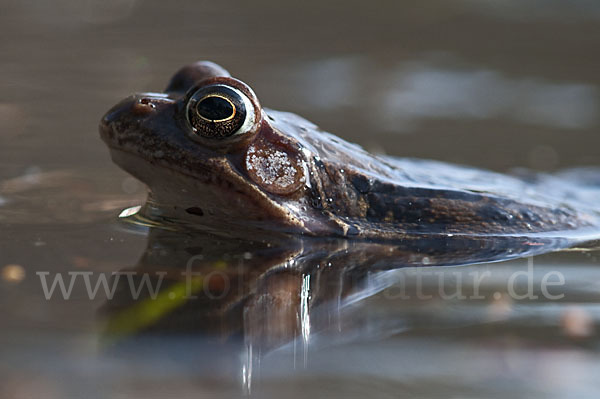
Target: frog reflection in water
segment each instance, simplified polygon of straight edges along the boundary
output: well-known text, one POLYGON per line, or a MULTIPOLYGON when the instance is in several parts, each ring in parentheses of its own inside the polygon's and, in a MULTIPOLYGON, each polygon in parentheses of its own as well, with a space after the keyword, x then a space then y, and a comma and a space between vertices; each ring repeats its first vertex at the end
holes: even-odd
MULTIPOLYGON (((438 325, 426 317, 427 303, 420 289, 429 287, 434 309, 448 302, 452 311, 448 312, 454 326, 473 325, 473 303, 469 303, 468 317, 455 311, 456 301, 443 296, 456 284, 456 289, 482 294, 481 298, 497 294, 498 283, 477 288, 483 280, 457 277, 454 271, 446 275, 432 273, 430 268, 404 273, 389 273, 389 269, 412 268, 426 264, 431 267, 452 266, 494 261, 537 254, 563 245, 562 240, 538 237, 533 246, 530 237, 486 237, 476 236, 428 237, 421 234, 420 239, 397 242, 381 242, 268 234, 249 234, 235 238, 197 231, 174 231, 162 228, 149 228, 147 247, 135 266, 113 273, 111 285, 115 293, 100 310, 105 324, 103 335, 107 342, 117 344, 111 350, 142 358, 159 355, 161 359, 175 358, 184 369, 201 369, 204 374, 217 372, 235 376, 242 358, 244 374, 260 365, 260 357, 291 344, 332 345, 366 340, 417 328, 423 323, 438 325), (363 306, 351 306, 397 283, 387 299, 400 301, 393 319, 386 310, 364 313, 363 306), (132 286, 143 287, 145 278, 150 289, 132 290, 132 286), (442 290, 441 277, 450 285, 442 290), (183 336, 185 345, 178 345, 183 336), (400 286, 402 296, 396 296, 400 286)), ((245 375, 244 382, 249 385, 251 375, 245 375)), ((474 308, 487 305, 484 301, 474 308)), ((442 329, 449 327, 442 322, 442 329)), ((481 321, 489 323, 485 316, 481 321)))
POLYGON ((438 162, 373 155, 362 149, 320 129, 308 121, 294 114, 262 108, 253 90, 213 62, 198 62, 183 68, 174 75, 164 93, 142 93, 127 98, 111 109, 101 120, 100 134, 110 148, 114 162, 147 184, 150 189, 149 199, 143 210, 146 217, 220 230, 257 228, 320 236, 335 236, 377 239, 401 239, 407 234, 466 235, 526 235, 574 231, 598 227, 598 213, 593 205, 585 205, 573 196, 573 188, 564 180, 558 185, 553 176, 522 178, 438 162))

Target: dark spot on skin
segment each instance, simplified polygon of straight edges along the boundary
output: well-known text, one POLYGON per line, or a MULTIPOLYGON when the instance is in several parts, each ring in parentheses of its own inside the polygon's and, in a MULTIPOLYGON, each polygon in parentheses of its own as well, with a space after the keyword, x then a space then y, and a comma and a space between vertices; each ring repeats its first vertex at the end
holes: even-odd
POLYGON ((347 233, 345 233, 349 236, 354 236, 359 234, 360 232, 357 227, 349 223, 347 233))
POLYGON ((323 209, 322 199, 315 190, 314 192, 311 192, 310 198, 309 198, 311 206, 315 209, 319 210, 323 209))
POLYGON ((537 218, 535 214, 530 210, 526 209, 521 211, 522 218, 528 221, 533 221, 537 218))
POLYGON ((395 201, 394 214, 395 219, 407 223, 419 223, 423 217, 431 217, 431 213, 429 211, 431 208, 430 200, 422 198, 407 198, 403 199, 399 199, 395 201))
POLYGON ((320 169, 325 169, 325 165, 324 164, 319 158, 315 157, 313 157, 313 160, 316 167, 320 169))
POLYGON ((481 203, 480 206, 473 209, 474 213, 482 220, 499 223, 506 225, 510 225, 516 221, 512 213, 508 204, 506 207, 499 203, 494 201, 490 201, 481 203))
POLYGON ((376 221, 380 220, 384 218, 388 210, 388 205, 385 201, 384 197, 378 194, 373 193, 368 195, 367 199, 369 206, 367 213, 368 219, 372 221, 376 221))
POLYGON ((203 210, 201 208, 197 207, 189 207, 191 208, 187 208, 186 211, 187 213, 199 216, 203 216, 204 214, 203 210))
POLYGON ((490 219, 499 222, 508 222, 512 219, 513 219, 512 215, 508 212, 502 209, 491 209, 489 212, 490 219))
POLYGON ((368 193, 370 189, 371 184, 369 180, 366 176, 362 175, 356 175, 352 177, 351 181, 356 190, 363 194, 368 193))

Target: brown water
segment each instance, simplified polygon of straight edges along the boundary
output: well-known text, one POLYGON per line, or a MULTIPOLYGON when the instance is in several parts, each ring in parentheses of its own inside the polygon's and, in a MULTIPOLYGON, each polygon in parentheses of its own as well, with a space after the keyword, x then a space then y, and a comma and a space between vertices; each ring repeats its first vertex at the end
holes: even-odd
MULTIPOLYGON (((254 88, 264 106, 297 113, 344 138, 392 155, 432 158, 501 170, 523 167, 546 171, 579 166, 600 166, 600 55, 600 6, 592 1, 509 0, 504 2, 462 0, 421 2, 306 2, 296 5, 264 0, 249 2, 167 2, 126 0, 37 2, 8 0, 1 3, 0 82, 0 396, 8 398, 123 397, 283 397, 597 397, 599 392, 600 252, 591 244, 588 248, 508 261, 439 269, 428 256, 404 258, 427 267, 363 271, 356 255, 319 264, 325 257, 310 251, 293 274, 281 266, 305 244, 294 241, 268 245, 267 238, 250 248, 209 237, 191 238, 130 225, 117 217, 123 209, 143 202, 145 188, 112 164, 96 130, 99 117, 118 100, 134 92, 161 90, 175 69, 198 58, 217 61, 254 88), (185 301, 180 272, 195 254, 205 275, 218 269, 233 281, 242 282, 226 299, 185 301), (91 300, 83 280, 121 271, 147 272, 153 282, 166 272, 164 287, 153 302, 145 291, 138 300, 130 300, 125 274, 112 301, 101 288, 91 300), (68 300, 57 290, 47 300, 42 282, 60 276, 78 276, 68 300)), ((218 296, 224 289, 216 278, 208 291, 218 296)), ((365 253, 350 245, 348 254, 365 253)))

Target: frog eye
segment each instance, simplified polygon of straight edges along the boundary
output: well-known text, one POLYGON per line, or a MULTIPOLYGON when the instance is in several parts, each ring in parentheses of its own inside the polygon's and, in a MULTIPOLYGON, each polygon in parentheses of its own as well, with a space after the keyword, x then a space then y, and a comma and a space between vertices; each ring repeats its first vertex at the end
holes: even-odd
POLYGON ((210 140, 222 140, 247 133, 253 128, 255 120, 255 112, 253 104, 247 96, 239 90, 233 87, 221 84, 216 84, 202 87, 195 91, 189 98, 186 108, 186 117, 193 131, 197 135, 210 140))

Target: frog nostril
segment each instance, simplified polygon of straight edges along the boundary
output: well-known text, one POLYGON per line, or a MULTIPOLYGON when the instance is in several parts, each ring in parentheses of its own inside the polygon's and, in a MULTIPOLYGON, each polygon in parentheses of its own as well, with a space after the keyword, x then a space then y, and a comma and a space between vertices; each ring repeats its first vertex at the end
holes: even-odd
POLYGON ((155 110, 156 106, 152 101, 152 99, 146 97, 142 97, 132 105, 132 111, 134 114, 141 115, 149 114, 155 110))

